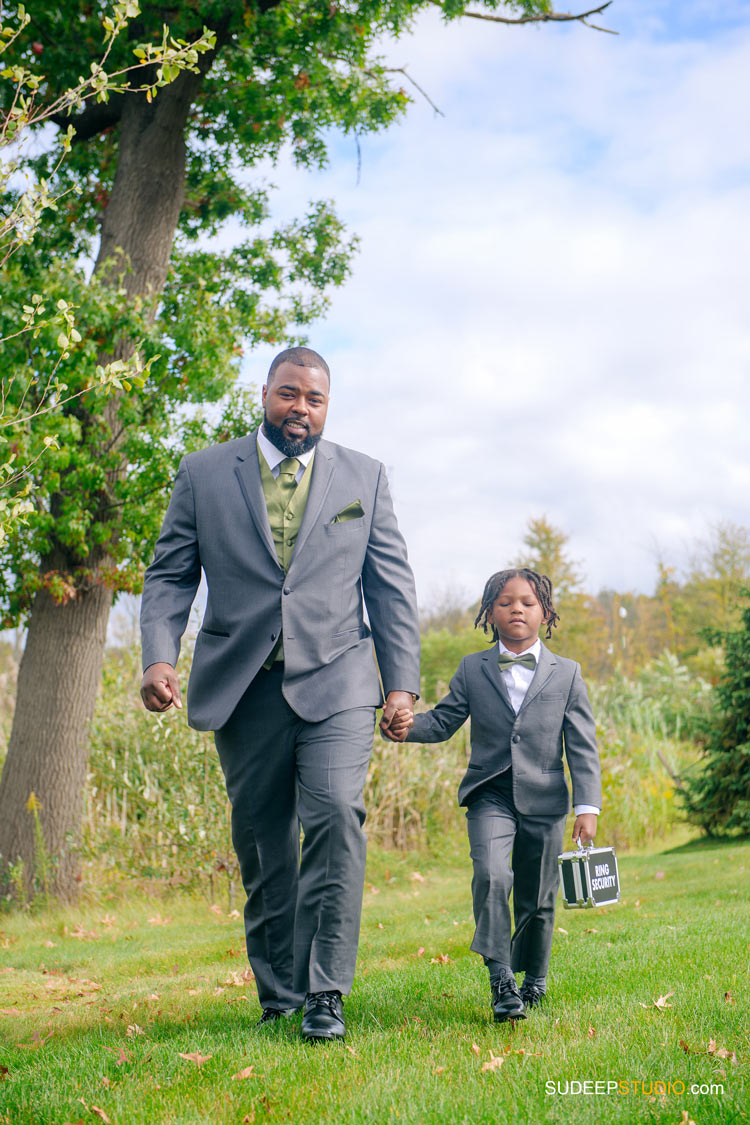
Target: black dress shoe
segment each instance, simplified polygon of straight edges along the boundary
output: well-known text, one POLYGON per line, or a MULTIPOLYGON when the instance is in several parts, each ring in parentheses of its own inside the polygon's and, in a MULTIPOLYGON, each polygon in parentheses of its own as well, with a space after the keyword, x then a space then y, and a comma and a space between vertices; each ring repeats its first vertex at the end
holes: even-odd
POLYGON ((492 1006, 495 1022, 501 1022, 525 1018, 525 1010, 523 1001, 514 977, 507 976, 492 984, 492 1006))
POLYGON ((520 991, 521 1000, 526 1008, 532 1008, 539 1005, 543 1000, 545 996, 545 992, 534 985, 524 982, 520 991))
POLYGON ((256 1026, 260 1027, 291 1018, 300 1009, 296 1008, 280 1009, 270 1007, 264 1008, 261 1016, 256 1026))
POLYGON ((343 1039, 345 1035, 345 1026, 343 1016, 343 1007, 341 995, 338 991, 307 993, 302 1024, 302 1037, 307 1040, 320 1040, 343 1039))

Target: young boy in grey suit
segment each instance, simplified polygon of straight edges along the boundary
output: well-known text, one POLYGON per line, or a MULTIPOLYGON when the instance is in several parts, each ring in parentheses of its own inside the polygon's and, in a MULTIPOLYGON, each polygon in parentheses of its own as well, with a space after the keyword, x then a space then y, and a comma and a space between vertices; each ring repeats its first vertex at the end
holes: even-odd
POLYGON ((594 838, 601 801, 600 771, 594 720, 578 663, 550 652, 538 637, 543 624, 547 640, 558 621, 549 578, 524 567, 497 572, 487 582, 476 621, 494 640, 493 648, 464 657, 451 681, 449 693, 430 711, 413 716, 407 711, 399 712, 389 731, 395 741, 444 742, 470 717, 471 721, 471 757, 459 790, 459 803, 466 807, 473 870, 472 891, 476 929, 471 948, 482 956, 489 970, 495 1021, 522 1019, 544 997, 554 926, 555 902, 559 880, 557 857, 562 849, 564 826, 570 800, 563 769, 563 751, 572 777, 575 822, 572 839, 587 844, 594 838), (513 889, 515 929, 512 933, 509 899, 513 889), (520 992, 514 973, 526 971, 520 992))

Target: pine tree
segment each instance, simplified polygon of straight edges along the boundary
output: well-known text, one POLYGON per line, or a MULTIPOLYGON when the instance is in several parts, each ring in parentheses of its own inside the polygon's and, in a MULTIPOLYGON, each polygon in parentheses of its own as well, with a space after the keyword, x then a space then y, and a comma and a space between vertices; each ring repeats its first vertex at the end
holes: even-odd
MULTIPOLYGON (((750 603, 742 608, 741 625, 735 630, 706 630, 705 635, 710 645, 723 647, 725 669, 715 689, 715 706, 707 731, 707 740, 702 760, 697 770, 685 777, 682 793, 689 819, 710 835, 750 833, 750 603)), ((744 589, 741 594, 744 600, 750 599, 750 589, 744 589)))

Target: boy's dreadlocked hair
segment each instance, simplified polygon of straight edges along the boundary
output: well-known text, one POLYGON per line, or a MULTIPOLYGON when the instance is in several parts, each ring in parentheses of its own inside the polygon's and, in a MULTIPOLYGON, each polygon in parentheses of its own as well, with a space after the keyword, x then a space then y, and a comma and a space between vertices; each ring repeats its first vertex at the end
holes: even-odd
POLYGON ((488 618, 491 609, 509 580, 516 577, 526 580, 532 587, 543 611, 547 627, 545 639, 549 639, 552 634, 552 628, 556 626, 560 618, 553 604, 552 584, 549 578, 528 568, 511 568, 493 574, 486 583, 479 611, 474 623, 476 629, 480 624, 485 633, 492 632, 493 641, 500 639, 495 624, 490 625, 488 618))

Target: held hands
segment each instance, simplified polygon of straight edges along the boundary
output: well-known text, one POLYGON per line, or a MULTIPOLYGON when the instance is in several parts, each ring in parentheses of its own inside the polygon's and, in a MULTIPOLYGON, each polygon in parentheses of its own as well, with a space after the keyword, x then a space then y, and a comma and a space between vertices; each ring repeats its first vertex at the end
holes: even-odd
POLYGON ((161 662, 150 665, 144 673, 141 688, 141 696, 144 704, 147 709, 154 712, 165 712, 174 704, 178 709, 182 709, 182 704, 178 679, 175 669, 169 664, 161 662))
POLYGON ((581 813, 576 818, 573 829, 572 837, 573 843, 577 843, 580 838, 580 842, 584 847, 593 842, 596 833, 597 821, 597 814, 593 813, 581 813))
POLYGON ((413 713, 405 708, 396 711, 387 730, 383 729, 385 736, 391 740, 397 742, 401 742, 405 741, 409 731, 413 725, 414 721, 413 713))
POLYGON ((393 691, 388 694, 383 710, 380 726, 382 734, 391 741, 400 742, 404 741, 409 730, 413 724, 413 699, 411 693, 399 691, 393 691))

